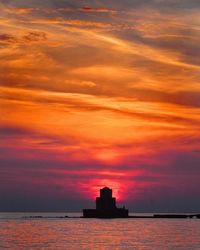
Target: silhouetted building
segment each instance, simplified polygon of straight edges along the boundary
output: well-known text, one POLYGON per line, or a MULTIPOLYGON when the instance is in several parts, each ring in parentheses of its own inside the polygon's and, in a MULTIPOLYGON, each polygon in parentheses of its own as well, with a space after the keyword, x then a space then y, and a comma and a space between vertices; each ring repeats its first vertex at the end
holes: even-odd
POLYGON ((125 207, 121 208, 117 208, 116 203, 116 198, 112 197, 112 189, 111 189, 107 187, 102 188, 104 189, 100 189, 100 197, 97 197, 96 200, 96 209, 83 209, 83 217, 88 218, 124 218, 128 217, 128 209, 125 209, 125 207))

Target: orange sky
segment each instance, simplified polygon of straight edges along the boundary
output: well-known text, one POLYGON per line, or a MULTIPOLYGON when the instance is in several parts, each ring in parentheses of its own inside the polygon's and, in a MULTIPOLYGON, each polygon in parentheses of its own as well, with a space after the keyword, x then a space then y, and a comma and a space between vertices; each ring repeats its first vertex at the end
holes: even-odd
MULTIPOLYGON (((18 197, 23 188, 33 195, 41 192, 41 196, 56 197, 84 197, 88 199, 96 197, 98 189, 105 185, 112 187, 117 198, 133 204, 145 204, 166 194, 169 199, 175 199, 186 193, 185 199, 193 199, 188 192, 196 193, 199 188, 198 180, 200 173, 200 55, 200 5, 194 0, 189 3, 183 0, 181 5, 176 1, 143 1, 139 4, 134 1, 107 1, 76 1, 43 1, 1 1, 0 32, 0 110, 1 118, 0 135, 1 165, 0 170, 2 178, 0 190, 9 197, 18 197)), ((192 200, 195 208, 200 205, 192 200)))

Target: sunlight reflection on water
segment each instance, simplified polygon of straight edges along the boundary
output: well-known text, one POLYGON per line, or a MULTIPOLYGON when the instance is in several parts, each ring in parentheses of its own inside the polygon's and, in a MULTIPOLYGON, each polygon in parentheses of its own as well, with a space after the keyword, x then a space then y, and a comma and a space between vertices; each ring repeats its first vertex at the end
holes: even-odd
POLYGON ((113 219, 109 220, 101 219, 52 219, 27 219, 3 218, 1 215, 0 226, 0 249, 6 249, 19 250, 24 249, 28 250, 32 249, 37 250, 45 249, 54 250, 60 250, 99 249, 103 250, 112 249, 162 250, 200 250, 200 220, 194 219, 113 219))

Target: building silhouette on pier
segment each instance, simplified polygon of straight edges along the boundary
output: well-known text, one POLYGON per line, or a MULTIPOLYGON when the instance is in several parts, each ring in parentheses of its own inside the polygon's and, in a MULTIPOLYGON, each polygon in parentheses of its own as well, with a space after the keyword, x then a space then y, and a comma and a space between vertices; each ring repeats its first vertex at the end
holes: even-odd
POLYGON ((121 208, 117 208, 116 203, 116 198, 114 197, 112 197, 112 189, 108 188, 109 187, 105 187, 101 189, 100 190, 100 197, 97 197, 96 200, 96 209, 83 209, 83 217, 88 218, 126 218, 129 216, 128 213, 128 209, 125 209, 125 207, 121 208))

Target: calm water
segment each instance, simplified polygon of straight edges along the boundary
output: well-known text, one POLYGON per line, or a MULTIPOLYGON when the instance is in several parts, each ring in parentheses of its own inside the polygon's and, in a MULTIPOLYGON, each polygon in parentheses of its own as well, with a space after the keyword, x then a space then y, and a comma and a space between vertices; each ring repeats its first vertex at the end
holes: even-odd
MULTIPOLYGON (((22 218, 34 214, 19 214, 9 213, 11 214, 0 213, 0 249, 22 250, 42 250, 46 249, 53 250, 79 250, 83 249, 94 250, 98 249, 105 250, 125 249, 152 250, 200 250, 200 220, 196 219, 113 219, 109 220, 103 219, 89 219, 73 218, 69 219, 55 218, 32 219, 22 218)), ((67 214, 36 214, 47 217, 63 216, 67 214)))

